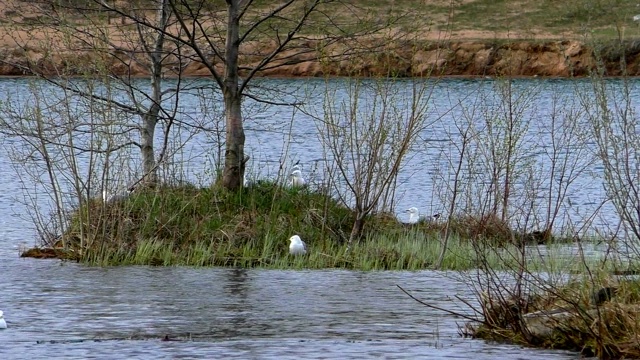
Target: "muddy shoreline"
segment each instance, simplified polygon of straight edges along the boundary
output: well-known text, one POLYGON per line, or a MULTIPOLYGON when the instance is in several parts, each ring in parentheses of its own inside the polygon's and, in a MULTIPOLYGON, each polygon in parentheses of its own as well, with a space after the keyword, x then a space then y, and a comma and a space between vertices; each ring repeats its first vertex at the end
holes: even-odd
MULTIPOLYGON (((259 76, 283 77, 374 76, 416 77, 433 76, 472 77, 490 76, 529 77, 576 77, 587 76, 599 67, 604 76, 640 76, 640 41, 616 42, 591 46, 574 40, 533 40, 529 41, 481 40, 461 40, 444 42, 400 43, 388 44, 375 50, 348 54, 348 43, 319 51, 317 43, 309 42, 296 49, 297 53, 286 52, 273 62, 278 66, 259 72, 259 76), (325 58, 320 57, 321 52, 325 58)), ((83 51, 41 52, 33 48, 28 51, 6 48, 0 52, 0 76, 60 75, 65 76, 90 74, 92 64, 99 62, 113 75, 137 77, 148 76, 144 59, 130 57, 128 61, 123 61, 121 57, 109 56, 83 51)), ((210 72, 201 62, 193 61, 183 66, 181 76, 209 76, 210 72)), ((254 54, 240 59, 246 65, 257 64, 259 58, 254 51, 248 52, 254 54)), ((165 76, 176 77, 179 73, 173 68, 167 67, 165 76)), ((270 47, 262 45, 262 51, 268 51, 270 47)))

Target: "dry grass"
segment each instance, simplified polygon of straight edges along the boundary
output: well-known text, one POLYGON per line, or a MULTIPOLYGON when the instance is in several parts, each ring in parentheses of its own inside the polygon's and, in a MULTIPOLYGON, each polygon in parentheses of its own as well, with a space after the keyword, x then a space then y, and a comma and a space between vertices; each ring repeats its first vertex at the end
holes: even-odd
MULTIPOLYGON (((640 12, 636 1, 626 0, 580 0, 558 1, 548 0, 540 1, 446 0, 370 1, 358 0, 325 5, 322 10, 331 16, 331 21, 344 28, 363 26, 367 22, 389 23, 395 31, 416 33, 419 38, 430 39, 580 39, 587 35, 608 38, 616 38, 623 32, 627 38, 640 35, 640 30, 632 18, 640 12)), ((0 0, 0 6, 5 9, 0 17, 6 25, 13 23, 35 25, 41 21, 45 7, 16 0, 0 0)), ((318 13, 310 19, 315 25, 303 31, 309 33, 317 32, 325 28, 327 17, 318 13)), ((254 5, 254 11, 247 13, 247 18, 263 13, 273 6, 273 2, 257 1, 254 5)), ((114 4, 125 8, 148 7, 148 3, 144 1, 128 2, 119 1, 114 4)), ((223 15, 219 9, 224 9, 224 2, 217 1, 208 6, 219 16, 223 15)), ((102 12, 95 12, 93 21, 106 22, 108 17, 102 12)), ((71 16, 78 21, 87 14, 86 10, 81 16, 71 16)), ((66 6, 73 6, 74 2, 68 1, 66 6)), ((290 12, 297 11, 295 6, 290 12)), ((59 11, 65 10, 60 6, 59 11)))
POLYGON ((600 287, 591 285, 589 281, 571 283, 562 288, 551 289, 545 294, 516 297, 512 295, 506 296, 499 294, 486 295, 481 305, 484 321, 478 325, 467 325, 463 331, 467 335, 478 338, 514 342, 524 345, 578 351, 589 357, 595 356, 601 359, 640 358, 640 324, 638 317, 640 294, 640 283, 636 280, 616 283, 614 295, 596 306, 594 295, 600 287))

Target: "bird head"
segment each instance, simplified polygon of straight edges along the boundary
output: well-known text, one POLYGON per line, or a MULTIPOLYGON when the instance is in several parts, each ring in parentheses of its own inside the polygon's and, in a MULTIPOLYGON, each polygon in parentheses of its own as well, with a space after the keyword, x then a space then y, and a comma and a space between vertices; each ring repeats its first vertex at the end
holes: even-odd
POLYGON ((417 214, 419 211, 416 207, 412 207, 404 211, 411 214, 417 214))

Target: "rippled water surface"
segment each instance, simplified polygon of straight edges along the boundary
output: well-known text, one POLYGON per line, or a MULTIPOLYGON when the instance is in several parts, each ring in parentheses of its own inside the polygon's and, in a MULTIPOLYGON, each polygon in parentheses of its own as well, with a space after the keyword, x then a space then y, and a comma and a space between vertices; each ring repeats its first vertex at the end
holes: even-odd
POLYGON ((577 358, 573 353, 536 350, 461 338, 456 327, 464 323, 463 319, 423 307, 398 290, 396 283, 434 305, 466 312, 452 296, 456 295, 472 299, 467 287, 446 273, 420 272, 293 271, 132 267, 120 268, 90 268, 75 264, 17 258, 14 254, 3 252, 2 257, 2 297, 0 301, 10 328, 0 333, 1 353, 11 358, 225 358, 340 358, 351 357, 492 359, 499 356, 509 359, 540 357, 559 359, 577 358), (161 341, 166 335, 179 341, 161 341))

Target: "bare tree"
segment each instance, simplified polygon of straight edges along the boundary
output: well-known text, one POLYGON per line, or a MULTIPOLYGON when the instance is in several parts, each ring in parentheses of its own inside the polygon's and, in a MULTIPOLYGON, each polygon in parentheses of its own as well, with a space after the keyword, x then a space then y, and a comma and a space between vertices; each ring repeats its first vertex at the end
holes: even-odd
MULTIPOLYGON (((248 85, 255 76, 275 69, 284 65, 289 65, 316 59, 318 49, 327 47, 341 39, 370 34, 389 26, 385 24, 368 23, 368 19, 356 16, 363 23, 355 30, 350 29, 354 24, 340 24, 333 15, 337 12, 355 12, 353 6, 339 0, 289 0, 274 4, 260 4, 252 0, 226 0, 226 15, 204 0, 193 1, 171 0, 171 5, 184 36, 175 39, 191 48, 195 59, 205 65, 223 93, 226 121, 225 158, 221 184, 228 189, 236 189, 241 186, 248 157, 244 151, 245 137, 242 113, 242 96, 249 96, 248 85)), ((346 56, 363 50, 355 41, 349 50, 338 55, 346 56)), ((255 99, 275 104, 274 100, 255 99)))
MULTIPOLYGON (((126 151, 130 147, 116 148, 112 144, 126 144, 128 134, 118 131, 127 115, 112 111, 106 111, 104 103, 80 96, 71 91, 63 91, 53 86, 41 86, 25 84, 15 86, 23 89, 31 100, 26 105, 20 95, 6 94, 6 98, 0 105, 0 133, 14 139, 6 147, 17 173, 28 185, 24 190, 25 204, 32 217, 43 244, 51 246, 60 238, 63 246, 67 246, 65 237, 60 237, 70 224, 68 214, 78 206, 88 210, 80 213, 83 218, 94 216, 87 204, 95 193, 92 189, 92 184, 97 183, 108 174, 109 164, 117 164, 117 169, 125 169, 124 163, 132 157, 126 151)), ((125 182, 130 179, 126 173, 117 172, 118 178, 112 180, 125 182)), ((86 241, 97 233, 83 234, 80 240, 86 241)))
POLYGON ((484 105, 480 110, 481 121, 475 124, 471 133, 472 145, 473 152, 468 152, 478 159, 472 162, 478 177, 484 177, 484 180, 477 179, 478 187, 484 187, 473 192, 481 197, 475 200, 474 209, 481 208, 482 216, 489 215, 494 216, 502 222, 506 224, 512 215, 513 204, 516 200, 512 193, 517 183, 522 183, 523 169, 528 169, 530 160, 526 155, 531 144, 525 136, 531 124, 529 111, 532 106, 532 89, 522 90, 514 88, 512 78, 496 81, 494 94, 483 98, 484 105))
POLYGON ((633 97, 630 86, 625 79, 621 85, 615 87, 601 78, 595 76, 591 93, 581 94, 581 101, 591 128, 592 134, 591 138, 595 143, 595 153, 603 169, 603 185, 608 198, 612 203, 621 222, 624 233, 623 237, 627 250, 636 254, 640 253, 637 242, 640 238, 640 136, 638 132, 640 122, 633 105, 633 97))
POLYGON ((412 146, 429 123, 427 108, 432 89, 428 82, 421 79, 414 82, 409 91, 403 92, 398 88, 408 84, 391 80, 368 80, 349 79, 345 84, 345 96, 335 105, 334 100, 340 98, 336 93, 338 89, 328 89, 325 96, 324 116, 316 116, 319 132, 319 136, 325 150, 330 156, 327 160, 328 167, 335 165, 335 169, 328 169, 327 174, 332 175, 331 184, 344 204, 353 208, 355 212, 355 218, 348 241, 350 244, 361 236, 367 216, 372 213, 392 210, 394 190, 393 186, 407 154, 412 146))
POLYGON ((437 261, 434 265, 435 270, 441 268, 446 253, 449 240, 451 236, 451 227, 453 216, 458 205, 457 201, 462 189, 462 179, 467 161, 471 161, 468 154, 468 150, 469 145, 472 141, 470 133, 473 127, 473 109, 469 112, 466 108, 462 108, 463 114, 460 119, 453 119, 454 126, 458 133, 451 136, 453 146, 457 151, 458 158, 456 160, 449 158, 449 166, 453 168, 453 184, 449 185, 448 181, 445 182, 450 199, 448 199, 449 205, 447 210, 449 214, 446 219, 445 228, 443 237, 441 250, 437 261), (459 139, 453 138, 459 134, 459 139))
POLYGON ((545 239, 549 238, 561 213, 564 203, 571 207, 571 202, 567 195, 570 189, 580 177, 582 177, 593 163, 594 159, 589 148, 586 144, 588 140, 586 123, 583 119, 585 114, 578 106, 572 103, 568 96, 555 96, 552 100, 550 109, 549 120, 544 122, 539 126, 546 132, 545 136, 540 136, 538 145, 543 151, 549 162, 548 171, 544 175, 548 176, 548 180, 543 182, 543 206, 545 207, 544 216, 543 234, 545 239))
POLYGON ((138 182, 153 183, 157 182, 156 168, 166 155, 166 147, 170 131, 176 120, 178 92, 185 89, 181 80, 181 71, 184 66, 180 43, 168 42, 166 34, 172 26, 171 9, 167 0, 154 0, 140 7, 119 2, 95 0, 81 3, 47 2, 38 4, 37 10, 42 14, 39 21, 33 24, 17 23, 16 26, 30 30, 27 36, 14 35, 15 43, 26 53, 31 50, 37 50, 43 54, 43 58, 29 62, 25 65, 13 63, 14 66, 21 66, 25 72, 35 75, 78 95, 93 99, 125 113, 139 117, 139 124, 131 123, 124 126, 139 132, 139 140, 132 139, 126 144, 111 144, 114 149, 132 145, 140 149, 142 169, 138 182), (165 120, 163 149, 156 160, 154 143, 156 127, 161 120, 165 120), (113 26, 100 15, 106 13, 108 21, 113 16, 121 16, 133 25, 129 27, 113 26), (69 77, 80 75, 102 84, 85 88, 78 81, 69 81, 69 77), (163 79, 169 72, 178 79, 174 88, 163 88, 163 79), (150 82, 145 84, 135 78, 142 73, 150 75, 150 82), (170 98, 173 103, 162 103, 170 98))
POLYGON ((179 70, 193 63, 201 64, 213 78, 221 92, 225 108, 226 130, 222 185, 230 190, 240 188, 248 158, 244 151, 245 137, 243 120, 242 97, 247 96, 274 104, 292 104, 271 99, 258 98, 252 95, 248 85, 255 76, 271 72, 282 66, 318 60, 319 54, 331 61, 344 58, 373 49, 380 51, 380 43, 374 34, 391 27, 398 16, 385 15, 384 21, 377 21, 377 14, 371 14, 365 9, 340 0, 288 0, 274 5, 250 0, 227 0, 225 10, 207 0, 158 0, 133 4, 116 1, 90 0, 83 5, 63 6, 55 2, 46 3, 56 13, 71 9, 75 11, 72 17, 50 16, 49 27, 67 29, 59 37, 71 36, 76 44, 86 45, 93 52, 103 48, 106 59, 116 59, 125 70, 145 65, 152 78, 152 90, 145 102, 152 104, 141 111, 139 102, 136 106, 122 105, 128 111, 139 113, 142 118, 140 143, 146 175, 154 166, 149 139, 153 139, 152 126, 160 117, 172 119, 172 115, 161 106, 165 94, 159 87, 167 60, 174 59, 179 70), (118 39, 130 37, 134 32, 139 38, 122 47, 118 39), (122 16, 122 26, 110 27, 110 18, 122 16), (361 42, 356 39, 366 36, 374 41, 361 42), (331 51, 330 45, 345 42, 331 51), (156 14, 153 21, 147 16, 149 12, 156 14), (98 15, 107 13, 107 19, 98 15))
MULTIPOLYGON (((0 132, 19 139, 21 144, 11 151, 15 164, 23 164, 22 174, 41 187, 50 199, 53 215, 50 224, 42 220, 48 216, 39 213, 41 204, 33 202, 35 224, 44 244, 51 245, 67 228, 69 211, 78 207, 88 210, 82 216, 94 216, 90 198, 102 198, 105 203, 142 183, 155 184, 158 180, 158 168, 172 157, 171 146, 180 149, 188 139, 176 145, 169 135, 177 128, 194 127, 178 109, 179 95, 190 86, 181 76, 185 65, 180 42, 166 40, 175 20, 167 0, 155 0, 140 7, 110 2, 57 3, 49 9, 49 3, 32 5, 42 14, 37 22, 12 24, 25 31, 16 31, 13 38, 25 55, 29 52, 41 53, 41 58, 26 57, 31 61, 11 64, 43 80, 31 86, 31 96, 39 101, 17 106, 15 96, 0 106, 4 118, 0 123, 0 132), (131 25, 127 27, 112 26, 104 21, 102 13, 121 15, 131 25), (154 144, 158 124, 164 124, 162 146, 158 153, 154 144), (167 75, 175 78, 167 87, 164 79, 167 75), (140 157, 132 156, 131 148, 140 150, 140 157), (37 172, 48 173, 46 183, 37 172), (150 76, 150 81, 138 79, 141 74, 150 76)), ((81 241, 91 241, 99 231, 81 236, 81 241)), ((67 239, 62 236, 63 246, 67 239)))

